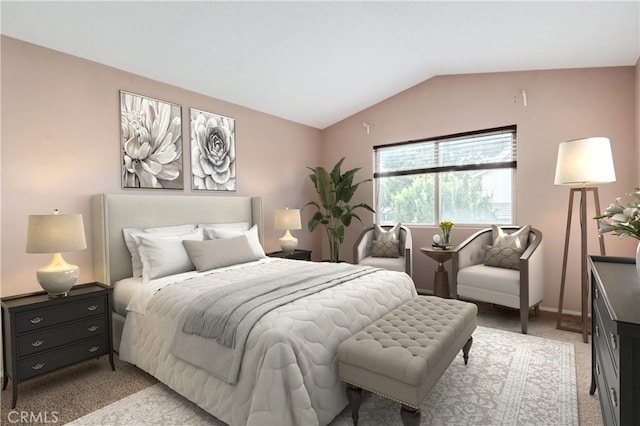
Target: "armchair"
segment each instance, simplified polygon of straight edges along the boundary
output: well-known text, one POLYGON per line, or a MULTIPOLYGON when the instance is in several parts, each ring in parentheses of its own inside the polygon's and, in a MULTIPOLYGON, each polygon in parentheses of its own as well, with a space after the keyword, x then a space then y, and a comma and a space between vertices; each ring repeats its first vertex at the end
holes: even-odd
MULTIPOLYGON (((527 334, 529 309, 533 306, 535 315, 539 315, 539 304, 544 297, 543 247, 541 231, 531 228, 529 234, 526 248, 519 259, 519 270, 492 266, 485 266, 484 262, 488 245, 493 244, 491 227, 478 231, 453 250, 452 261, 452 279, 454 292, 458 298, 474 300, 519 309, 522 333, 527 334)), ((502 226, 501 229, 508 233, 518 231, 521 226, 502 226)))
MULTIPOLYGON (((372 226, 365 229, 361 234, 355 244, 353 250, 353 260, 354 264, 368 265, 390 270, 405 272, 412 277, 412 239, 410 230, 406 227, 400 226, 399 243, 400 254, 398 258, 384 257, 372 257, 372 243, 375 238, 375 228, 372 226)), ((381 227, 387 230, 393 227, 389 225, 382 225, 381 227)))

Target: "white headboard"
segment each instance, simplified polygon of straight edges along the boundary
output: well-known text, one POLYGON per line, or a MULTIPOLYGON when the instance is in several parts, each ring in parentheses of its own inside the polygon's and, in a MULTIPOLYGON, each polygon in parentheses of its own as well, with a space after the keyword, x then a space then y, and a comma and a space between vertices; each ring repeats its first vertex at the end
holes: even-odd
POLYGON ((252 225, 257 224, 259 239, 263 243, 262 197, 244 196, 147 195, 114 194, 97 194, 92 197, 94 266, 95 279, 110 286, 118 280, 132 276, 131 257, 123 239, 122 229, 129 227, 139 228, 178 225, 183 224, 248 222, 252 225))

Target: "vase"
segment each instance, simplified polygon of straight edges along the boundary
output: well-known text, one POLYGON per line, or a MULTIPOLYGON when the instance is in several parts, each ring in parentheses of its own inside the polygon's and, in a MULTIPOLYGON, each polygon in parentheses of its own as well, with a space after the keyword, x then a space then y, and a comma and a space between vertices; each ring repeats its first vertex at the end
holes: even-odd
POLYGON ((636 263, 636 269, 639 279, 640 277, 640 243, 639 241, 636 251, 636 255, 635 259, 636 263))
POLYGON ((451 230, 442 230, 442 238, 441 245, 450 245, 450 242, 451 230))

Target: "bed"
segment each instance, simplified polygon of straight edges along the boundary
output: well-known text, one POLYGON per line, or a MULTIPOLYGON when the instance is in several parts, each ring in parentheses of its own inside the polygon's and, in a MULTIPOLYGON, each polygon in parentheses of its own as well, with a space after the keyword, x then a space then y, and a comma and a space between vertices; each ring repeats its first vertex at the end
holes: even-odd
MULTIPOLYGON (((328 424, 347 404, 343 386, 338 379, 336 354, 339 343, 417 294, 410 276, 403 273, 383 270, 367 271, 311 294, 287 302, 262 315, 248 332, 235 379, 223 377, 203 363, 224 358, 208 342, 215 339, 199 338, 184 351, 179 351, 176 337, 184 323, 184 312, 201 298, 204 285, 191 286, 191 279, 200 279, 203 274, 223 279, 230 286, 239 279, 260 280, 264 271, 293 271, 309 262, 263 257, 236 264, 232 262, 205 272, 191 271, 148 280, 141 289, 123 233, 123 229, 183 226, 197 224, 229 225, 243 223, 252 230, 259 242, 263 241, 262 201, 260 197, 227 196, 98 194, 92 197, 94 251, 96 279, 114 286, 114 347, 119 351, 120 359, 136 365, 224 422, 231 424, 279 425, 292 424, 303 425, 328 424), (183 352, 192 352, 198 360, 186 360, 183 352)), ((338 266, 327 264, 321 267, 333 268, 338 266)))

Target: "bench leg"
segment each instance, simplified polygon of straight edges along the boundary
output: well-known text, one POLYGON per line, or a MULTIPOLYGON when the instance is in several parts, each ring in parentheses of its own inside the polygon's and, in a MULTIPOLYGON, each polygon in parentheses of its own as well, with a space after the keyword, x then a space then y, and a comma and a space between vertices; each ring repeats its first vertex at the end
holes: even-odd
POLYGON ((352 417, 354 426, 357 426, 359 417, 358 413, 361 404, 363 389, 347 383, 346 395, 352 412, 352 417))
POLYGON ((401 417, 402 422, 404 426, 417 426, 420 424, 421 414, 420 409, 410 407, 403 404, 400 411, 401 417))
POLYGON ((473 337, 471 336, 465 344, 462 349, 463 351, 463 356, 465 365, 467 365, 469 352, 473 342, 473 337))

